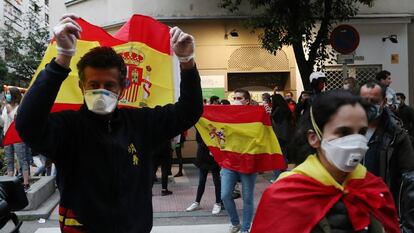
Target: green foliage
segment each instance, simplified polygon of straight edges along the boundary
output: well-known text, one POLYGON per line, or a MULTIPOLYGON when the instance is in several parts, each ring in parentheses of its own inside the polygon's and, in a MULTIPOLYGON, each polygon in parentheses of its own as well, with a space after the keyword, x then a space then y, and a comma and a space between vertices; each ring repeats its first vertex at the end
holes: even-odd
POLYGON ((36 22, 40 22, 35 18, 39 17, 34 13, 30 13, 20 18, 25 20, 16 19, 11 22, 6 22, 4 29, 0 30, 0 45, 6 55, 4 61, 0 61, 0 81, 2 84, 15 85, 24 87, 28 86, 29 83, 41 61, 42 58, 46 50, 49 38, 49 33, 47 28, 41 26, 36 22), (7 68, 7 74, 5 77, 1 73, 4 62, 7 68), (23 30, 20 32, 14 29, 16 27, 16 23, 23 25, 23 30))
POLYGON ((254 29, 261 29, 263 32, 258 36, 264 48, 274 54, 284 46, 292 46, 294 51, 300 73, 302 77, 302 81, 306 90, 310 90, 309 76, 313 71, 315 65, 322 70, 324 62, 334 55, 328 47, 329 43, 329 34, 333 26, 337 23, 346 21, 356 15, 361 4, 371 6, 374 0, 220 0, 219 6, 227 9, 231 12, 238 12, 239 6, 245 2, 249 4, 256 17, 249 19, 247 24, 254 29))

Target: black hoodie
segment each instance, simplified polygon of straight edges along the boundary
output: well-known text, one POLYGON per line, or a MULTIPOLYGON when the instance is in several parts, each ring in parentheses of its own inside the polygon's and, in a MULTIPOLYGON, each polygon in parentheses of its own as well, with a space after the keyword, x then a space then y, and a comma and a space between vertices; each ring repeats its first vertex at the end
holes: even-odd
POLYGON ((161 107, 136 109, 116 109, 109 120, 88 110, 84 104, 79 111, 67 111, 52 113, 50 111, 62 83, 70 71, 60 66, 52 60, 39 75, 27 93, 20 107, 16 121, 16 127, 21 137, 30 147, 52 159, 57 169, 57 182, 61 196, 60 205, 73 211, 78 221, 83 225, 87 232, 120 232, 150 233, 152 226, 152 197, 151 186, 153 177, 151 151, 157 144, 177 135, 194 125, 202 114, 202 99, 199 75, 197 69, 185 70, 181 72, 181 95, 178 102, 161 107))

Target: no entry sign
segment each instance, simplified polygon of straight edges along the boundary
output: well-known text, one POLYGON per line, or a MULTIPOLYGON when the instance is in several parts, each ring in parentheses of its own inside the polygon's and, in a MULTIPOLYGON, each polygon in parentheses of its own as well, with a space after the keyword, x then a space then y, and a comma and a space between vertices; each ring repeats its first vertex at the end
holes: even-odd
POLYGON ((357 30, 353 27, 350 25, 343 24, 345 25, 340 25, 333 29, 331 33, 330 40, 331 46, 338 52, 342 54, 347 54, 351 53, 356 50, 359 44, 360 40, 359 34, 357 30))

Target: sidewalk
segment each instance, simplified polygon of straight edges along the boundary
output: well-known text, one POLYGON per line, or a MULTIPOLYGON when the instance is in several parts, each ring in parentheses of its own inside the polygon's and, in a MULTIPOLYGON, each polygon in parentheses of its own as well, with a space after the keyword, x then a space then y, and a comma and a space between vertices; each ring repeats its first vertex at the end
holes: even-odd
MULTIPOLYGON (((176 178, 171 178, 168 186, 169 190, 173 191, 173 194, 168 196, 161 196, 161 184, 155 184, 153 190, 153 199, 154 223, 153 233, 195 232, 200 233, 214 232, 221 233, 228 232, 229 220, 226 211, 222 211, 220 215, 214 216, 210 213, 215 201, 214 187, 211 175, 210 173, 208 177, 204 194, 201 203, 202 209, 194 212, 186 212, 185 210, 194 200, 196 195, 198 183, 198 170, 193 164, 185 164, 183 172, 185 176, 176 178)), ((55 233, 59 232, 58 223, 58 212, 57 207, 52 213, 45 223, 39 223, 36 221, 24 222, 20 233, 55 233)), ((254 200, 256 209, 264 189, 270 185, 270 173, 258 174, 256 182, 254 200)), ((242 199, 240 198, 235 201, 238 209, 242 209, 242 199)), ((9 232, 11 228, 10 223, 0 231, 1 232, 9 232)), ((177 173, 178 167, 174 165, 172 171, 173 175, 177 173)), ((156 176, 160 177, 159 172, 156 176)))
MULTIPOLYGON (((211 172, 208 176, 205 191, 200 204, 201 204, 202 210, 188 213, 184 211, 189 205, 195 201, 198 184, 198 170, 193 164, 186 164, 183 169, 184 176, 175 178, 174 177, 173 182, 169 183, 168 189, 174 193, 168 196, 161 196, 161 188, 160 184, 154 185, 153 192, 153 202, 154 218, 161 217, 195 216, 211 216, 211 211, 215 202, 214 185, 212 179, 211 172)), ((270 178, 270 174, 257 175, 254 198, 255 208, 260 200, 262 194, 266 187, 270 186, 270 182, 263 177, 270 178)), ((236 205, 240 210, 242 207, 242 199, 240 198, 236 200, 236 205)), ((177 171, 177 167, 174 166, 172 172, 173 176, 177 171)), ((157 177, 161 177, 159 173, 157 177)))
MULTIPOLYGON (((198 225, 176 226, 162 226, 154 227, 151 233, 177 233, 188 232, 207 233, 212 233, 210 232, 219 233, 227 233, 228 231, 228 225, 222 224, 213 224, 209 225, 198 225)), ((60 233, 60 232, 59 228, 40 228, 42 229, 38 229, 35 233, 60 233)))

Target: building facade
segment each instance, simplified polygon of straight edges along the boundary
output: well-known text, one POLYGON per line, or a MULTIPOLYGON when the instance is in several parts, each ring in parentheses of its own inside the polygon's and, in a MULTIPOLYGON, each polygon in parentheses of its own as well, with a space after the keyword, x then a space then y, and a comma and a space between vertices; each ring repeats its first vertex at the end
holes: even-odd
POLYGON ((25 24, 24 26, 23 23, 27 18, 29 13, 33 13, 35 18, 31 19, 37 23, 42 27, 48 27, 50 19, 49 16, 49 0, 2 0, 0 3, 0 26, 4 27, 5 23, 10 22, 13 29, 21 33, 24 33, 25 24))
MULTIPOLYGON (((251 9, 246 6, 242 6, 238 14, 234 15, 218 7, 219 1, 191 0, 180 1, 162 0, 157 1, 151 0, 71 0, 67 1, 50 1, 50 21, 52 25, 57 23, 61 15, 67 12, 73 12, 90 22, 105 28, 108 32, 113 33, 133 14, 142 14, 151 16, 172 26, 176 25, 194 36, 196 40, 196 58, 202 79, 202 84, 205 96, 216 94, 226 98, 232 99, 232 91, 237 88, 246 88, 252 91, 254 98, 260 101, 261 92, 271 92, 276 85, 280 91, 292 91, 297 98, 303 88, 292 48, 286 47, 274 55, 268 53, 260 47, 258 36, 244 27, 242 21, 252 15, 251 9)), ((361 7, 359 15, 346 23, 355 27, 360 35, 360 43, 354 54, 356 59, 353 64, 348 65, 349 75, 355 77, 361 82, 375 77, 375 73, 384 69, 389 70, 392 74, 393 82, 391 86, 398 92, 403 92, 409 97, 410 103, 414 103, 414 82, 410 77, 414 76, 414 45, 408 42, 414 40, 414 2, 410 0, 376 0, 372 8, 361 7), (383 39, 391 36, 397 38, 398 43, 393 43, 388 39, 383 39)), ((334 89, 342 87, 342 64, 327 65, 325 71, 329 77, 328 88, 334 89)))

